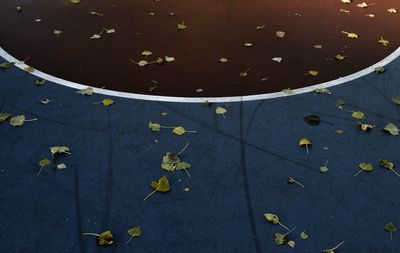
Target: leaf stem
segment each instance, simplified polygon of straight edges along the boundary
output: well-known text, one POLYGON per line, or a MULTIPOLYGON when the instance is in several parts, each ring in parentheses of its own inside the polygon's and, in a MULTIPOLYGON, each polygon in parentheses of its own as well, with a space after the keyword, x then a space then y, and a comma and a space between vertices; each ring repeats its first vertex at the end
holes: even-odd
POLYGON ((396 171, 393 169, 389 169, 392 171, 399 177, 400 177, 400 174, 396 171))
POLYGON ((146 196, 143 201, 145 202, 148 198, 156 192, 158 188, 156 189, 146 196))
POLYGON ((283 235, 285 237, 290 233, 296 229, 297 228, 294 228, 290 230, 288 228, 289 231, 283 235))
POLYGON ((87 233, 83 233, 80 235, 89 235, 93 236, 100 237, 100 234, 94 233, 89 233, 91 232, 87 233))
POLYGON ((306 144, 306 152, 307 156, 309 152, 308 148, 308 144, 306 144))
POLYGON ((353 175, 356 176, 364 170, 360 169, 356 174, 353 175))
POLYGON ((337 245, 333 248, 332 247, 331 251, 334 251, 338 248, 343 244, 344 244, 345 241, 343 241, 337 245))
POLYGON ((183 148, 181 151, 180 150, 176 156, 178 156, 184 152, 187 147, 188 147, 190 143, 187 143, 183 148))
POLYGON ((24 122, 27 122, 39 120, 37 118, 33 118, 35 119, 24 120, 24 122))
POLYGON ((127 244, 132 240, 133 236, 131 236, 126 242, 125 244, 127 244))
POLYGON ((191 177, 191 176, 185 167, 184 169, 187 174, 190 179, 191 177))
POLYGON ((289 228, 280 222, 278 222, 278 224, 287 230, 291 230, 289 228))
POLYGON ((295 183, 303 188, 305 188, 304 185, 297 181, 293 179, 293 183, 294 181, 295 183))
POLYGON ((44 167, 45 166, 41 166, 41 167, 38 173, 37 172, 37 176, 39 176, 41 172, 44 167))

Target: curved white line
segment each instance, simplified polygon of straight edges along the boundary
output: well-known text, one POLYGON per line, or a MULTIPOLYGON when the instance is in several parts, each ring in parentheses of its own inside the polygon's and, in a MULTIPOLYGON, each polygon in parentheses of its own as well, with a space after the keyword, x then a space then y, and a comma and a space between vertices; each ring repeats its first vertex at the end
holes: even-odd
MULTIPOLYGON (((171 102, 194 103, 204 103, 205 101, 214 102, 231 102, 250 101, 268 99, 283 97, 288 96, 281 92, 269 93, 256 95, 221 97, 178 97, 168 96, 148 95, 124 92, 110 90, 92 87, 95 93, 111 96, 154 101, 171 102)), ((348 82, 364 76, 372 72, 374 72, 376 67, 385 66, 400 56, 400 46, 398 49, 382 60, 367 68, 347 76, 326 82, 302 88, 292 90, 294 95, 301 94, 313 91, 318 88, 327 88, 348 82)), ((43 79, 75 89, 83 89, 91 86, 80 84, 62 79, 42 72, 36 69, 30 73, 42 79, 43 79)), ((0 46, 0 56, 7 61, 17 63, 14 65, 21 69, 28 67, 29 66, 19 61, 8 53, 0 46)))

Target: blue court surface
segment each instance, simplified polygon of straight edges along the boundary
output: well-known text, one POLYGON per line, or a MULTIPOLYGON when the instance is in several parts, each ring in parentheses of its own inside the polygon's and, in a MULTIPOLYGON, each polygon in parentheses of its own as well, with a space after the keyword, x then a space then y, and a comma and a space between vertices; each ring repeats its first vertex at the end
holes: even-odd
POLYGON ((13 114, 0 124, 0 200, 0 252, 14 253, 25 252, 55 253, 130 252, 186 252, 251 252, 258 253, 301 252, 305 253, 318 252, 340 245, 337 249, 324 252, 361 253, 396 253, 400 251, 400 232, 387 232, 389 222, 400 227, 400 177, 394 173, 400 163, 400 138, 382 129, 390 123, 400 128, 400 107, 392 99, 400 96, 400 58, 384 66, 384 73, 372 73, 328 89, 331 94, 310 92, 254 101, 211 103, 160 102, 107 96, 96 93, 90 96, 76 94, 77 90, 47 81, 42 85, 36 85, 38 77, 15 67, 0 70, 0 112, 13 114), (160 167, 166 152, 178 152, 189 143, 179 157, 192 165, 187 171, 166 171, 160 167), (113 231, 115 243, 108 247, 98 247, 95 236, 82 235, 82 233, 100 233, 107 230, 113 231), (145 201, 145 197, 154 190, 149 183, 157 180, 166 175, 170 184, 169 192, 156 192, 145 201), (275 243, 275 233, 285 234, 289 230, 266 219, 265 213, 276 214, 291 232, 284 236, 282 246, 275 243), (180 136, 173 133, 171 128, 162 128, 158 131, 151 131, 148 126, 150 121, 165 126, 181 126, 190 131, 180 136), (61 154, 53 163, 50 147, 67 146, 70 154, 61 154), (10 117, 25 114, 26 120, 22 126, 10 126, 10 117), (321 122, 317 125, 310 125, 303 118, 309 115, 318 115, 321 122), (141 227, 141 235, 130 240, 129 228, 141 227), (394 171, 380 166, 381 159, 394 163, 394 171), (376 126, 368 132, 361 131, 359 122, 376 126), (47 158, 51 162, 40 171, 39 161, 47 158), (313 144, 306 146, 299 146, 300 138, 306 138, 313 144), (105 107, 101 102, 110 97, 115 103, 105 107), (215 113, 218 106, 228 110, 223 114, 215 113), (354 118, 359 112, 363 112, 364 119, 354 118), (303 240, 300 233, 305 231, 309 238, 303 240), (289 176, 299 183, 288 184, 289 176), (55 169, 59 164, 65 164, 65 169, 55 169))

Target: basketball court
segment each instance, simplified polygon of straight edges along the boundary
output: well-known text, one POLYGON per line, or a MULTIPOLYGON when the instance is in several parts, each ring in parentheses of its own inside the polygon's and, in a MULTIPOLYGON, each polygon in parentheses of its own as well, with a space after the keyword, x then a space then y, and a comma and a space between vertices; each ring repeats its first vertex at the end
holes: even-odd
POLYGON ((384 0, 375 3, 340 0, 309 1, 303 0, 284 1, 252 0, 191 1, 175 0, 137 1, 3 0, 0 6, 0 148, 0 189, 1 252, 320 252, 398 252, 400 244, 397 228, 400 224, 398 193, 400 184, 398 128, 400 124, 400 1, 384 0), (107 247, 98 245, 98 235, 107 230, 112 231, 113 243, 107 247))

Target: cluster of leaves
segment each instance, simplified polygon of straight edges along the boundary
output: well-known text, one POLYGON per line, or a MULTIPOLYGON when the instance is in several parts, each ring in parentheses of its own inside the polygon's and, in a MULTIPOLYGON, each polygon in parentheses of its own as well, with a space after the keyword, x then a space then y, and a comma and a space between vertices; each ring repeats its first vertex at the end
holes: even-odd
POLYGON ((17 127, 21 126, 26 122, 36 121, 37 120, 36 118, 32 119, 26 119, 25 115, 18 115, 14 116, 10 113, 6 112, 0 112, 0 123, 1 123, 9 119, 9 124, 15 127, 17 127))
POLYGON ((52 160, 50 160, 46 158, 39 161, 38 163, 40 167, 39 172, 38 170, 37 176, 39 176, 44 168, 48 166, 53 164, 56 169, 63 169, 67 168, 65 164, 63 163, 57 164, 56 162, 59 157, 64 154, 71 154, 70 151, 69 147, 63 146, 54 146, 49 148, 50 151, 52 156, 52 160))

